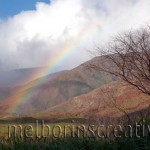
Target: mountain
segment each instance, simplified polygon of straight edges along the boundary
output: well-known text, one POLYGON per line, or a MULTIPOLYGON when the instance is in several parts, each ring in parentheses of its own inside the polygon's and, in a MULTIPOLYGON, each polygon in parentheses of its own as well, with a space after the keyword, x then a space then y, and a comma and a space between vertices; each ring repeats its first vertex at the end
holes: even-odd
POLYGON ((41 77, 42 76, 38 76, 35 78, 30 79, 30 76, 36 72, 36 71, 41 69, 45 67, 38 67, 36 68, 27 68, 12 70, 4 71, 0 71, 0 87, 13 87, 23 85, 36 79, 37 78, 41 77))
MULTIPOLYGON (((40 112, 54 106, 64 102, 71 98, 87 93, 103 85, 112 81, 117 80, 117 78, 113 76, 103 72, 99 70, 95 70, 91 71, 87 66, 92 63, 95 64, 98 62, 100 63, 102 59, 102 57, 97 57, 71 70, 66 71, 58 72, 55 74, 50 75, 37 79, 26 84, 21 87, 21 91, 15 90, 13 92, 14 94, 9 97, 5 100, 2 101, 7 101, 7 103, 5 103, 7 106, 6 108, 12 107, 13 106, 9 106, 10 101, 12 101, 12 99, 20 99, 21 103, 20 104, 13 113, 30 114, 40 112), (19 95, 24 95, 22 96, 19 95)), ((5 106, 3 105, 5 104, 0 102, 0 106, 5 106)), ((7 109, 5 110, 7 113, 7 109)))
POLYGON ((135 88, 122 81, 115 81, 110 83, 109 83, 98 88, 86 94, 84 94, 80 96, 75 97, 71 99, 53 107, 49 108, 45 111, 41 113, 35 115, 33 116, 37 118, 50 119, 64 119, 69 117, 70 118, 82 118, 100 120, 103 118, 109 118, 110 116, 113 118, 117 118, 125 115, 124 111, 128 114, 130 114, 148 108, 150 101, 150 97, 147 95, 142 93, 135 88))
MULTIPOLYGON (((105 61, 103 57, 96 57, 89 61, 84 63, 77 67, 71 70, 67 70, 59 72, 39 78, 26 84, 15 87, 4 88, 0 88, 0 116, 5 119, 9 118, 13 119, 20 119, 20 116, 22 116, 28 120, 26 117, 41 119, 55 120, 60 119, 74 118, 102 120, 108 118, 116 118, 121 117, 125 115, 125 113, 129 114, 136 113, 139 111, 145 110, 148 108, 150 101, 150 97, 142 93, 135 88, 124 82, 114 76, 101 71, 97 69, 93 71, 86 66, 93 64, 93 66, 96 64, 101 65, 103 61, 105 61), (20 101, 19 105, 16 105, 12 100, 16 100, 20 101), (10 108, 15 106, 12 105, 15 105, 16 107, 12 112, 10 108)), ((113 65, 108 62, 107 61, 107 65, 113 65)))
MULTIPOLYGON (((0 70, 0 87, 11 87, 20 86, 28 83, 39 78, 47 76, 44 74, 39 74, 37 73, 41 71, 42 70, 47 70, 48 68, 48 66, 41 66, 41 67, 25 68, 16 69, 12 70, 0 70)), ((61 70, 62 72, 62 68, 59 66, 58 66, 54 68, 51 72, 47 74, 48 77, 50 73, 51 75, 56 73, 60 71, 61 70)))

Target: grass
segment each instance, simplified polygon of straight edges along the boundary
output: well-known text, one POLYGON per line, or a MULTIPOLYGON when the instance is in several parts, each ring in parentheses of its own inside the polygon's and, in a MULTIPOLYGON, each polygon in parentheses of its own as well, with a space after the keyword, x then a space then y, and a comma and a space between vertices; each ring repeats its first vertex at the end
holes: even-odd
MULTIPOLYGON (((66 138, 56 138, 52 137, 42 138, 24 138, 26 137, 20 138, 8 138, 8 124, 6 123, 2 123, 4 124, 0 124, 0 136, 4 136, 5 138, 1 140, 0 138, 0 150, 150 150, 150 136, 148 135, 144 137, 139 138, 135 137, 130 138, 126 138, 122 136, 121 138, 109 139, 88 138, 86 136, 85 138, 81 137, 71 137, 67 136, 66 138)), ((63 127, 69 123, 58 122, 60 123, 51 123, 46 125, 48 125, 52 128, 56 125, 61 125, 59 126, 63 127)), ((29 125, 29 123, 26 123, 22 124, 23 128, 28 125, 29 125)), ((31 125, 35 126, 35 122, 30 124, 31 125)), ((41 128, 39 128, 38 132, 41 132, 41 128)), ((71 122, 70 125, 72 125, 71 122)))
MULTIPOLYGON (((13 126, 16 126, 16 130, 17 136, 20 136, 20 132, 23 132, 24 132, 25 128, 29 126, 32 126, 33 130, 32 131, 30 130, 31 133, 29 133, 33 135, 33 137, 36 137, 36 132, 38 132, 38 135, 41 136, 42 132, 42 126, 41 122, 38 122, 38 128, 36 122, 34 123, 20 123, 22 124, 16 123, 9 123, 11 124, 5 123, 1 123, 0 126, 0 138, 2 138, 3 137, 7 139, 8 138, 9 128, 8 128, 10 125, 10 128, 11 126, 10 131, 14 132, 14 130, 13 126), (20 130, 21 128, 19 126, 23 127, 22 128, 22 131, 20 130)), ((60 133, 57 132, 61 132, 59 130, 59 126, 62 130, 62 135, 64 135, 63 132, 65 130, 63 130, 65 126, 69 126, 71 127, 76 124, 70 123, 66 123, 60 122, 58 123, 45 123, 45 125, 50 127, 50 133, 52 134, 53 129, 55 128, 55 132, 56 136, 60 133)), ((71 131, 69 127, 65 129, 67 130, 66 131, 66 132, 68 136, 71 132, 71 131)), ((48 130, 46 126, 44 130, 45 135, 49 134, 48 133, 48 130)))
POLYGON ((142 139, 134 138, 124 138, 106 141, 101 141, 94 138, 89 138, 91 139, 85 138, 68 138, 70 137, 63 139, 51 139, 43 140, 45 139, 26 141, 27 140, 22 141, 18 139, 19 140, 7 140, 2 142, 4 143, 1 143, 0 148, 2 150, 44 150, 149 150, 150 148, 150 138, 140 138, 142 139))

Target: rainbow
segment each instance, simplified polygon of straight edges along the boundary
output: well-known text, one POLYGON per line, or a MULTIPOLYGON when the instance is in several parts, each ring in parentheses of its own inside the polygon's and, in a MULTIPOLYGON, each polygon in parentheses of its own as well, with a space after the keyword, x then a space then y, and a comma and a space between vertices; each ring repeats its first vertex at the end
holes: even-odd
MULTIPOLYGON (((34 72, 27 80, 28 81, 39 77, 40 76, 44 76, 50 73, 54 70, 56 66, 60 64, 67 58, 77 50, 82 44, 87 42, 96 34, 98 29, 95 27, 90 27, 88 28, 80 33, 80 37, 73 40, 73 42, 68 43, 65 47, 60 49, 58 54, 58 52, 57 52, 45 62, 42 64, 46 64, 44 65, 49 67, 47 67, 41 68, 34 72), (88 31, 86 30, 88 29, 88 31)), ((28 88, 28 84, 19 88, 15 93, 6 100, 5 99, 5 103, 9 104, 9 108, 8 111, 9 113, 13 113, 16 112, 18 106, 26 101, 27 101, 30 96, 31 93, 33 92, 34 88, 43 83, 43 79, 41 77, 39 81, 40 82, 31 82, 31 87, 33 88, 29 88, 32 90, 25 90, 28 88)))

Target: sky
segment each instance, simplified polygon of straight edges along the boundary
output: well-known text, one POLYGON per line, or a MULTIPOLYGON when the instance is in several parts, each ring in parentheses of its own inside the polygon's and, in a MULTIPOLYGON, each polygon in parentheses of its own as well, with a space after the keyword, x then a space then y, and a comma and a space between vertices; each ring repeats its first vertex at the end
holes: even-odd
POLYGON ((56 53, 61 53, 62 49, 68 49, 70 46, 70 53, 66 54, 65 59, 58 64, 60 69, 70 69, 90 59, 91 57, 88 51, 90 50, 94 50, 95 46, 100 46, 108 42, 114 35, 131 29, 135 29, 149 23, 150 19, 150 0, 50 0, 0 0, 0 70, 7 70, 21 68, 28 68, 48 65, 45 60, 52 59, 53 56, 56 57, 56 53))
POLYGON ((17 14, 21 12, 21 11, 34 10, 36 9, 35 5, 38 1, 47 3, 51 2, 48 0, 0 0, 0 17, 1 19, 5 19, 9 17, 13 17, 12 16, 17 14))

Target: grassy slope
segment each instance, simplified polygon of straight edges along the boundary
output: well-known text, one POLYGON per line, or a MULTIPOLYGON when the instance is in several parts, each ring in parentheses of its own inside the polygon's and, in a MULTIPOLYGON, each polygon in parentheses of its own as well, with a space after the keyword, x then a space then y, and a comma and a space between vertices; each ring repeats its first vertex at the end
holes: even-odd
POLYGON ((109 117, 107 116, 115 117, 119 117, 125 114, 123 114, 123 113, 116 108, 114 106, 112 102, 114 102, 113 98, 112 100, 112 95, 115 99, 115 101, 117 105, 117 107, 124 109, 127 113, 131 113, 140 110, 144 109, 148 107, 150 102, 150 97, 138 91, 136 88, 132 87, 121 81, 116 81, 109 84, 103 86, 92 91, 87 94, 84 94, 80 96, 75 97, 63 103, 48 109, 42 113, 36 114, 35 117, 44 118, 65 118, 70 117, 75 118, 73 117, 86 118, 92 118, 109 117))

